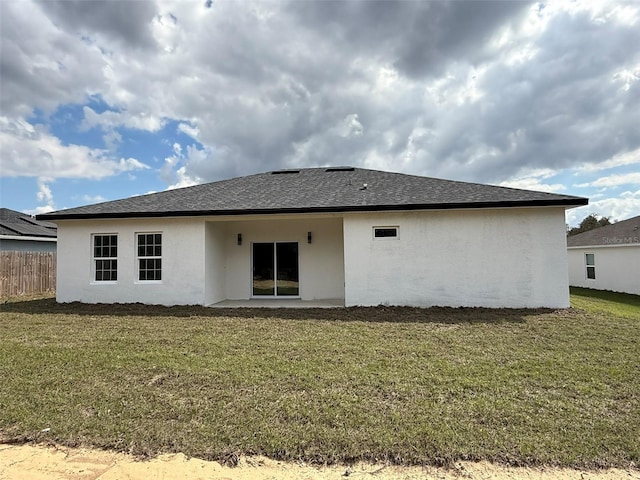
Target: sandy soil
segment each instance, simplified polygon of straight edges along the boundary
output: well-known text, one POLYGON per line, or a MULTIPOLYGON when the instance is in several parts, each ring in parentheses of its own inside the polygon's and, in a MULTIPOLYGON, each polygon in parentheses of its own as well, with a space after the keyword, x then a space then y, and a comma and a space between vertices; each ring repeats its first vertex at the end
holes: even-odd
POLYGON ((302 464, 279 462, 260 457, 240 457, 238 467, 227 467, 220 464, 186 457, 182 454, 163 455, 149 461, 142 461, 125 454, 102 451, 51 446, 18 445, 0 445, 0 480, 21 480, 26 479, 41 480, 135 480, 142 479, 245 480, 251 479, 264 480, 278 479, 287 480, 321 480, 351 478, 358 479, 452 480, 467 479, 515 479, 548 480, 552 479, 607 480, 617 479, 640 480, 640 470, 629 470, 613 469, 596 471, 550 468, 514 468, 494 465, 487 462, 459 462, 454 469, 447 470, 437 468, 407 467, 361 464, 350 467, 342 466, 318 467, 302 464))

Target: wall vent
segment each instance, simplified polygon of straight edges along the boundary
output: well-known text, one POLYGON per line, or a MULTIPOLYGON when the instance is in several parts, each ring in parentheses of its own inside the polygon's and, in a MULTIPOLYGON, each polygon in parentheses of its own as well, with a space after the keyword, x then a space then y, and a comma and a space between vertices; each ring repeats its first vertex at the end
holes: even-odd
POLYGON ((325 172, 344 172, 353 171, 355 170, 354 167, 330 167, 326 169, 325 172))

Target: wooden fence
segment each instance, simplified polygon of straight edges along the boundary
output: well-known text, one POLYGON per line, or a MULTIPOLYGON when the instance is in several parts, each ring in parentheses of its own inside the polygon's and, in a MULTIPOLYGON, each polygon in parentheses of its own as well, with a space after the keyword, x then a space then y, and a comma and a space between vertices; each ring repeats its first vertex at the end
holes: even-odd
POLYGON ((56 289, 56 254, 52 252, 37 252, 3 251, 0 254, 0 298, 6 298, 11 296, 30 295, 46 293, 54 293, 56 289))

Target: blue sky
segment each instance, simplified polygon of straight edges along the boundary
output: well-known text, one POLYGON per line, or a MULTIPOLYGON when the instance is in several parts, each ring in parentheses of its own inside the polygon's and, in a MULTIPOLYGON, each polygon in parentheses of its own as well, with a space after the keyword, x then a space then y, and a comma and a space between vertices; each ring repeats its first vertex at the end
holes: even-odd
POLYGON ((640 214, 640 27, 640 5, 636 2, 579 1, 529 2, 386 2, 382 1, 176 2, 9 1, 0 2, 0 206, 33 214, 281 168, 346 165, 590 197, 590 205, 568 211, 567 223, 574 225, 591 212, 619 221, 640 214))

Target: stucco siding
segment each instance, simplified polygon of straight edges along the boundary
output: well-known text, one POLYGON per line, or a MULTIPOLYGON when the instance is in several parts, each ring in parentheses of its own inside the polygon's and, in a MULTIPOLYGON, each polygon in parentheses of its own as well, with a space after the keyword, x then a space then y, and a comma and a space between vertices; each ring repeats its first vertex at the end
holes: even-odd
POLYGON ((324 218, 305 217, 298 219, 272 219, 264 218, 245 221, 225 222, 226 234, 226 298, 232 300, 251 299, 252 266, 251 261, 251 245, 255 242, 298 242, 299 251, 300 295, 301 300, 344 299, 344 270, 342 236, 342 217, 324 218), (242 244, 237 246, 237 234, 242 234, 242 244), (307 243, 307 233, 312 233, 312 244, 307 243))
POLYGON ((225 223, 217 222, 207 222, 205 230, 206 237, 205 242, 205 282, 206 288, 204 304, 208 305, 225 300, 226 248, 226 241, 227 231, 225 223))
POLYGON ((471 210, 344 215, 345 301, 346 306, 359 305, 470 306, 495 307, 568 307, 569 303, 564 208, 471 210), (377 226, 398 226, 399 233, 398 239, 373 239, 373 228, 377 226))
POLYGON ((628 293, 640 295, 640 245, 627 245, 623 246, 574 247, 568 249, 569 275, 570 285, 580 287, 628 293), (588 279, 586 274, 585 253, 594 253, 595 265, 595 279, 588 279))
POLYGON ((33 252, 49 252, 56 253, 56 240, 34 240, 11 238, 12 239, 4 238, 0 238, 0 251, 10 251, 33 252))
POLYGON ((58 244, 57 301, 62 302, 80 301, 87 303, 125 303, 136 302, 171 305, 182 304, 202 304, 204 300, 205 278, 205 245, 204 222, 200 219, 130 219, 132 220, 58 221, 58 244), (162 232, 162 280, 158 282, 141 282, 137 280, 136 233, 162 232), (95 282, 93 277, 92 234, 118 234, 118 278, 116 282, 95 282))

